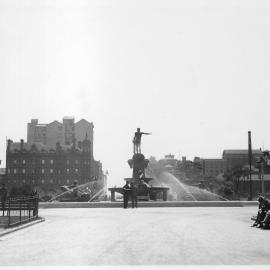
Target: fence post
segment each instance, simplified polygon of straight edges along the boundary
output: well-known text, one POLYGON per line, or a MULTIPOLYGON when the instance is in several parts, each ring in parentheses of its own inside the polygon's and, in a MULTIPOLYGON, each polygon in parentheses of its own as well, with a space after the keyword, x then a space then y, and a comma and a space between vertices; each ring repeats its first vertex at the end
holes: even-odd
POLYGON ((31 207, 30 209, 31 203, 31 198, 30 196, 28 203, 27 201, 28 209, 28 217, 30 221, 30 213, 31 209, 30 211, 31 207))
POLYGON ((8 228, 10 225, 10 197, 8 200, 8 228))
POLYGON ((36 195, 35 200, 35 208, 36 216, 38 217, 39 203, 39 195, 36 195))
POLYGON ((21 223, 21 213, 22 215, 21 210, 22 210, 21 203, 21 199, 19 199, 19 204, 20 218, 20 225, 21 223))

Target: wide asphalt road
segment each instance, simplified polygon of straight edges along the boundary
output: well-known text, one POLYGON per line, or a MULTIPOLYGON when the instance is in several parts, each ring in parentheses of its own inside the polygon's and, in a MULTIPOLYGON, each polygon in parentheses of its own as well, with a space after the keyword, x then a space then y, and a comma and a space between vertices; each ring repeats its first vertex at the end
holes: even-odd
POLYGON ((40 266, 69 265, 176 265, 199 264, 203 265, 222 264, 228 265, 235 264, 270 264, 270 232, 251 227, 250 217, 256 213, 257 207, 230 208, 191 208, 148 208, 128 209, 110 208, 96 209, 41 209, 40 215, 46 218, 46 221, 0 238, 0 266, 19 266, 36 265, 40 266))

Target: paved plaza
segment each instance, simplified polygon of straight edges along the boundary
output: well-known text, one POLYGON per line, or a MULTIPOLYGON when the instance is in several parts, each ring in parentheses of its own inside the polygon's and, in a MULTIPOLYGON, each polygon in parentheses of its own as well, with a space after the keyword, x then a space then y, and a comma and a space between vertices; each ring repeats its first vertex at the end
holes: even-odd
POLYGON ((250 227, 252 223, 250 217, 256 213, 257 207, 203 207, 199 208, 193 207, 180 207, 178 208, 151 208, 123 209, 119 208, 83 209, 78 208, 70 209, 40 209, 40 215, 45 217, 46 221, 19 231, 9 234, 0 238, 1 266, 24 266, 29 265, 33 266, 78 265, 183 265, 242 264, 246 265, 253 264, 270 264, 270 258, 269 254, 270 246, 269 236, 270 232, 250 227))

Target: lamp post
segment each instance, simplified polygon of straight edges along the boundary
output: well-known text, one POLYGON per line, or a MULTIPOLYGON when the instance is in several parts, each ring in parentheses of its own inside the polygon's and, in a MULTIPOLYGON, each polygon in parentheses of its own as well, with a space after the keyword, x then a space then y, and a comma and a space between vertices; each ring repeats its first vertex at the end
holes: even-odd
POLYGON ((265 195, 265 188, 264 175, 264 171, 265 165, 268 165, 270 161, 270 155, 268 150, 266 150, 262 152, 263 154, 263 156, 259 157, 256 162, 258 166, 260 175, 261 185, 261 191, 262 195, 265 195))
POLYGON ((269 152, 270 151, 267 150, 263 151, 263 157, 261 157, 260 167, 261 171, 261 180, 262 194, 265 195, 264 177, 264 167, 267 163, 268 165, 269 159, 269 152))
POLYGON ((261 190, 263 196, 265 194, 264 179, 264 159, 263 157, 261 158, 260 167, 261 183, 261 190))
POLYGON ((264 195, 265 193, 264 178, 264 158, 263 156, 261 157, 256 158, 256 161, 257 167, 259 170, 259 178, 261 182, 261 195, 264 195))

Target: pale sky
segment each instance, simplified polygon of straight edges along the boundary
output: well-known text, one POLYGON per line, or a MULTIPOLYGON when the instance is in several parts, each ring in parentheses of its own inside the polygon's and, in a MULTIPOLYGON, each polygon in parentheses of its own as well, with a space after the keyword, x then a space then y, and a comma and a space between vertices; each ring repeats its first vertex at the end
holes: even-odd
POLYGON ((120 1, 30 0, 6 1, 0 0, 0 84, 1 102, 0 159, 5 167, 6 136, 14 141, 26 140, 27 124, 32 118, 38 118, 41 123, 48 123, 54 120, 62 121, 63 116, 74 116, 76 121, 82 118, 94 123, 94 158, 103 162, 103 168, 109 171, 108 186, 124 184, 123 178, 132 176, 127 161, 132 155, 132 137, 137 127, 153 134, 142 138, 142 150, 146 157, 155 156, 159 159, 170 153, 192 159, 196 156, 220 159, 223 149, 247 149, 247 132, 252 130, 252 148, 270 148, 269 108, 270 70, 270 1, 180 1, 151 0, 141 1, 130 0, 120 1))

